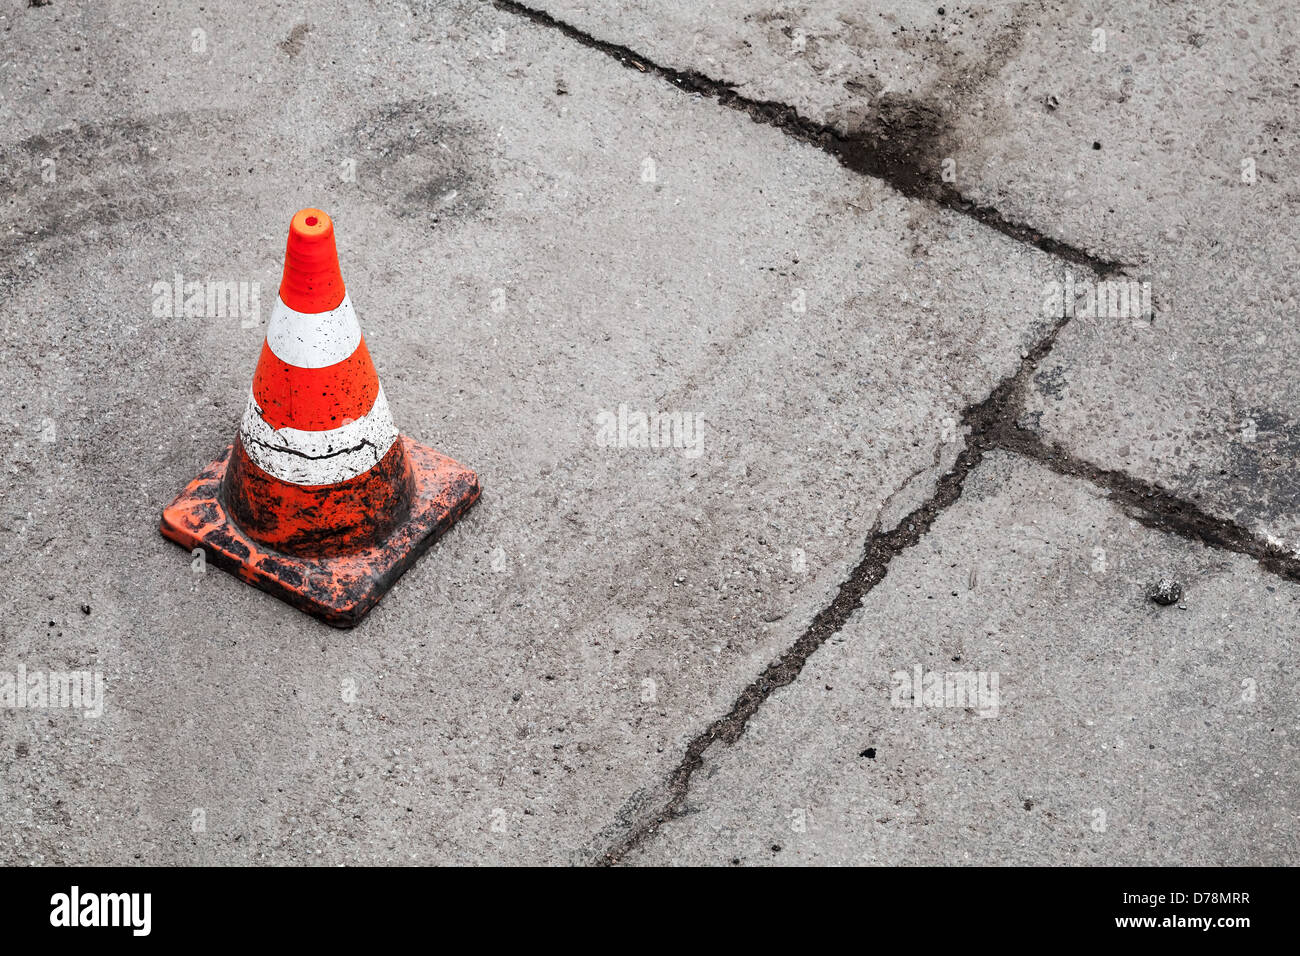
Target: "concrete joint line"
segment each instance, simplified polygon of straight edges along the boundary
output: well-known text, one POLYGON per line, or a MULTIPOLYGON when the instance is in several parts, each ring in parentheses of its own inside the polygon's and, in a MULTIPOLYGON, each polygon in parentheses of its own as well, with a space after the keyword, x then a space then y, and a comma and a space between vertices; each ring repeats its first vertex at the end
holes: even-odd
POLYGON ((617 60, 622 66, 661 77, 683 91, 710 97, 725 106, 748 114, 755 122, 776 127, 789 136, 828 152, 849 170, 884 182, 906 197, 926 200, 970 218, 1018 242, 1024 243, 1062 260, 1090 269, 1101 279, 1120 273, 1125 264, 1100 257, 1030 226, 1009 220, 994 207, 978 204, 963 196, 953 185, 938 181, 932 168, 919 166, 916 153, 925 152, 925 134, 897 139, 886 118, 877 127, 847 136, 830 126, 801 117, 796 107, 778 102, 755 100, 736 92, 733 85, 692 70, 682 71, 661 65, 625 46, 604 41, 547 13, 511 0, 493 0, 495 7, 561 33, 565 37, 617 60))
MULTIPOLYGON (((966 407, 961 418, 967 444, 950 471, 939 477, 934 493, 888 532, 874 526, 865 541, 862 558, 839 587, 830 604, 820 610, 803 634, 747 686, 729 710, 689 742, 682 760, 668 778, 665 797, 633 823, 626 834, 597 855, 596 865, 614 865, 684 811, 692 776, 703 764, 703 756, 718 740, 730 746, 741 738, 748 722, 774 691, 792 683, 815 651, 845 625, 870 591, 886 577, 891 559, 921 541, 939 515, 960 498, 966 479, 989 451, 1002 450, 1030 458, 1058 474, 1087 481, 1104 490, 1129 515, 1146 526, 1212 547, 1255 557, 1263 571, 1300 583, 1300 559, 1268 544, 1237 523, 1211 515, 1199 507, 1123 472, 1105 470, 1081 460, 1016 424, 1026 381, 1052 347, 1069 318, 1062 318, 1023 359, 1015 373, 1000 382, 984 400, 966 407)), ((850 170, 883 181, 903 195, 936 203, 1059 259, 1088 268, 1101 278, 1124 274, 1125 264, 1101 257, 1021 223, 1011 222, 996 209, 971 202, 952 186, 938 181, 914 162, 915 148, 899 148, 871 132, 849 136, 803 117, 790 105, 746 98, 729 84, 698 73, 665 67, 627 47, 603 41, 544 12, 511 0, 493 0, 496 7, 558 32, 576 42, 610 56, 625 67, 661 77, 686 92, 699 93, 826 152, 850 170)))
POLYGON ((870 591, 885 578, 892 558, 920 542, 938 516, 960 498, 967 475, 981 463, 986 452, 997 448, 1003 424, 1017 413, 1022 386, 1042 358, 1049 352, 1068 319, 1062 317, 1021 362, 1016 372, 998 384, 987 397, 963 410, 962 425, 967 432, 964 449, 948 472, 940 476, 930 497, 888 531, 881 532, 878 522, 868 535, 860 561, 841 584, 831 604, 819 611, 803 634, 741 693, 731 710, 690 741, 681 762, 668 778, 666 799, 625 836, 606 849, 595 862, 601 865, 613 865, 653 834, 664 823, 680 815, 684 809, 692 775, 702 766, 704 753, 719 739, 730 746, 742 736, 748 721, 775 690, 793 682, 814 652, 845 625, 870 591))
POLYGON ((892 559, 921 541, 940 514, 960 499, 966 479, 989 451, 1007 451, 1032 459, 1059 474, 1085 480, 1107 491, 1113 501, 1134 519, 1148 527, 1218 549, 1228 550, 1256 558, 1262 570, 1300 584, 1300 560, 1266 543, 1235 522, 1209 515, 1201 508, 1122 472, 1108 471, 1079 460, 1017 425, 1027 382, 1070 319, 1061 318, 1022 361, 1016 372, 998 384, 985 399, 966 408, 961 417, 966 446, 949 471, 939 477, 933 495, 883 534, 877 524, 868 535, 861 560, 842 583, 830 604, 819 611, 803 634, 740 694, 730 711, 690 741, 681 762, 668 778, 665 798, 623 837, 604 850, 595 861, 597 865, 614 865, 657 832, 661 825, 683 814, 693 774, 703 765, 704 754, 718 741, 731 745, 741 738, 749 720, 776 689, 793 683, 815 651, 846 624, 871 590, 885 578, 892 559))

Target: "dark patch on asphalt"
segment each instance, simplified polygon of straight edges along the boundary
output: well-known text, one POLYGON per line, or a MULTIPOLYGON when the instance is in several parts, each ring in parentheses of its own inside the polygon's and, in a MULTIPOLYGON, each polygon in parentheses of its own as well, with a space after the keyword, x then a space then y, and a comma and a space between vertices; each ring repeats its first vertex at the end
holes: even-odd
POLYGON ((239 165, 233 157, 225 161, 192 162, 196 153, 220 155, 214 146, 220 132, 228 127, 230 115, 214 111, 178 112, 148 117, 130 117, 68 124, 0 147, 0 181, 8 185, 6 217, 11 228, 0 238, 0 275, 20 272, 17 253, 47 243, 78 249, 85 234, 122 224, 147 222, 197 202, 203 181, 213 184, 217 193, 226 190, 227 165, 239 165))
POLYGON ((307 34, 312 30, 311 25, 304 22, 294 26, 287 37, 279 44, 279 48, 291 58, 295 57, 302 51, 307 34))
POLYGON ((1055 364, 1051 369, 1037 372, 1033 377, 1033 381, 1038 392, 1043 395, 1061 401, 1068 384, 1063 367, 1055 364))
POLYGON ((836 148, 841 161, 855 171, 887 181, 905 195, 942 201, 944 190, 941 174, 941 160, 952 157, 954 151, 947 141, 947 126, 940 111, 930 104, 897 93, 884 93, 877 98, 870 113, 848 121, 836 148))
POLYGON ((1200 472, 1197 476, 1198 482, 1228 486, 1230 493, 1224 498, 1234 506, 1236 515, 1243 520, 1294 521, 1300 509, 1300 475, 1295 466, 1300 457, 1300 422, 1293 416, 1268 408, 1253 407, 1248 409, 1233 422, 1228 449, 1227 468, 1218 474, 1200 472))
POLYGON ((459 120, 443 104, 431 99, 389 103, 363 117, 350 131, 343 149, 356 153, 356 183, 359 188, 401 219, 424 219, 433 224, 446 220, 471 218, 481 213, 486 205, 490 175, 488 132, 459 120))

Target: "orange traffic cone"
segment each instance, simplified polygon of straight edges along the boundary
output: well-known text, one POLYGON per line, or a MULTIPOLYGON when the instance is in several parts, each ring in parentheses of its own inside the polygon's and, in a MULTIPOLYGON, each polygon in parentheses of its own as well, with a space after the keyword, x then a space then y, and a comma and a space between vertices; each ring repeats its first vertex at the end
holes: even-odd
POLYGON ((254 376, 248 404, 235 443, 197 476, 162 514, 161 533, 188 549, 204 548, 208 561, 334 626, 353 627, 418 557, 479 498, 480 488, 474 471, 398 433, 340 274, 331 218, 317 209, 303 209, 291 221, 282 282, 254 376))

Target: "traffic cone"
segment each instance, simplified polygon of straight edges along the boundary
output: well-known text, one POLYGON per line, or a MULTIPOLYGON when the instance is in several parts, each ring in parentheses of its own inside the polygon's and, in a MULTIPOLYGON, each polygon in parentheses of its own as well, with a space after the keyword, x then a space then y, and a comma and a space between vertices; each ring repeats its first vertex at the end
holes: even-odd
POLYGON ((197 476, 162 514, 161 533, 188 549, 203 548, 208 561, 334 626, 353 627, 419 556, 477 500, 481 491, 475 473, 459 463, 398 433, 341 277, 331 219, 318 209, 303 209, 291 221, 282 281, 253 380, 249 400, 234 444, 197 476))

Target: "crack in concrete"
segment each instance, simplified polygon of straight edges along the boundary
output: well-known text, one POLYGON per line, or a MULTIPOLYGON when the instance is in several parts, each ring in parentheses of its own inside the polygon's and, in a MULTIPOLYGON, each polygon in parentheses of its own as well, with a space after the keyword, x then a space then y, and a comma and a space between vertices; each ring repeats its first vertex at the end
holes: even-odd
POLYGON ((1028 381, 1070 318, 1060 319, 1021 361, 1015 373, 999 382, 985 399, 966 408, 961 417, 965 446, 950 470, 939 476, 933 494, 887 532, 880 533, 879 518, 867 537, 862 558, 842 583, 830 604, 820 610, 803 634, 742 691, 729 712, 712 723, 688 743, 683 759, 667 779, 666 800, 596 858, 596 865, 613 865, 658 831, 662 825, 684 814, 692 776, 703 765, 703 756, 718 740, 731 747, 741 738, 750 719, 773 692, 796 681, 808 659, 832 636, 841 630, 872 589, 884 579, 893 558, 917 544, 926 535, 939 515, 961 498, 966 478, 990 451, 1006 451, 1034 460, 1057 474, 1087 481, 1103 490, 1134 519, 1148 527, 1214 548, 1236 552, 1256 559, 1264 571, 1300 584, 1300 559, 1264 541, 1236 522, 1218 517, 1143 480, 1085 462, 1018 425, 1028 381))
MULTIPOLYGON (((919 543, 940 514, 960 499, 966 479, 989 451, 1003 450, 1034 460, 1055 473, 1087 481, 1103 490, 1134 519, 1148 527, 1218 549, 1236 552, 1256 559, 1264 571, 1300 583, 1300 559, 1268 543, 1235 522, 1218 517, 1143 480, 1083 461, 1018 424, 1027 382, 1070 318, 1059 318, 1021 362, 1015 373, 999 382, 985 399, 966 408, 961 416, 965 446, 950 470, 938 477, 934 493, 887 532, 880 532, 879 519, 868 535, 861 559, 842 583, 830 604, 820 610, 803 634, 742 691, 730 710, 691 740, 680 763, 670 775, 656 808, 639 814, 641 822, 627 821, 629 832, 598 855, 596 865, 614 865, 657 832, 662 825, 684 814, 692 776, 703 764, 704 754, 719 740, 730 747, 742 737, 748 722, 772 693, 796 680, 810 657, 849 620, 871 590, 886 577, 891 559, 919 543)), ((796 108, 780 103, 754 100, 737 93, 731 85, 696 72, 667 68, 627 47, 603 41, 544 12, 511 0, 492 0, 497 7, 557 31, 576 42, 610 56, 626 67, 660 76, 685 91, 702 94, 828 152, 853 171, 882 180, 905 196, 929 200, 1062 260, 1087 267, 1101 278, 1124 274, 1125 264, 1101 257, 1021 223, 1011 222, 996 209, 969 201, 954 186, 937 181, 912 160, 919 140, 896 147, 886 137, 869 133, 850 136, 801 116, 796 108)))
POLYGON ((1211 514, 1199 506, 1161 489, 1157 485, 1117 470, 1106 469, 1076 457, 1055 443, 1049 443, 1036 433, 1011 421, 1002 423, 995 441, 1000 448, 1033 460, 1059 475, 1084 480, 1107 491, 1112 499, 1132 518, 1153 529, 1178 536, 1211 548, 1239 553, 1255 559, 1264 571, 1300 584, 1300 558, 1281 547, 1264 540, 1237 522, 1211 514))
POLYGON ((885 578, 892 558, 916 545, 929 530, 938 516, 960 498, 967 475, 981 463, 987 451, 997 449, 1005 424, 1017 415, 1024 383, 1042 358, 1048 353, 1069 317, 1061 317, 1022 360, 1015 373, 999 382, 985 399, 964 409, 961 420, 966 435, 964 449, 947 472, 939 476, 933 494, 888 531, 880 533, 879 520, 868 535, 861 559, 842 583, 830 604, 819 611, 803 634, 772 663, 740 694, 730 711, 691 740, 681 762, 668 778, 666 802, 622 839, 606 849, 596 862, 601 865, 613 865, 657 831, 660 826, 683 813, 692 775, 703 765, 703 755, 717 740, 732 745, 743 735, 748 721, 774 691, 793 682, 813 653, 844 626, 871 590, 885 578))
POLYGON ((692 70, 679 70, 664 66, 626 46, 604 41, 547 13, 512 0, 492 0, 496 7, 557 31, 573 41, 610 56, 625 67, 661 77, 685 92, 703 94, 732 109, 747 113, 755 122, 773 126, 793 137, 829 153, 850 170, 882 181, 907 197, 926 200, 970 218, 1013 239, 1068 262, 1089 268, 1102 279, 1120 273, 1126 265, 1093 254, 1026 224, 1010 221, 996 208, 969 200, 954 185, 940 181, 932 168, 917 164, 916 153, 944 155, 929 148, 936 138, 937 130, 926 123, 909 122, 904 114, 926 112, 895 103, 897 108, 877 118, 876 125, 847 136, 831 126, 802 117, 794 106, 778 102, 752 99, 735 91, 734 85, 692 70))

